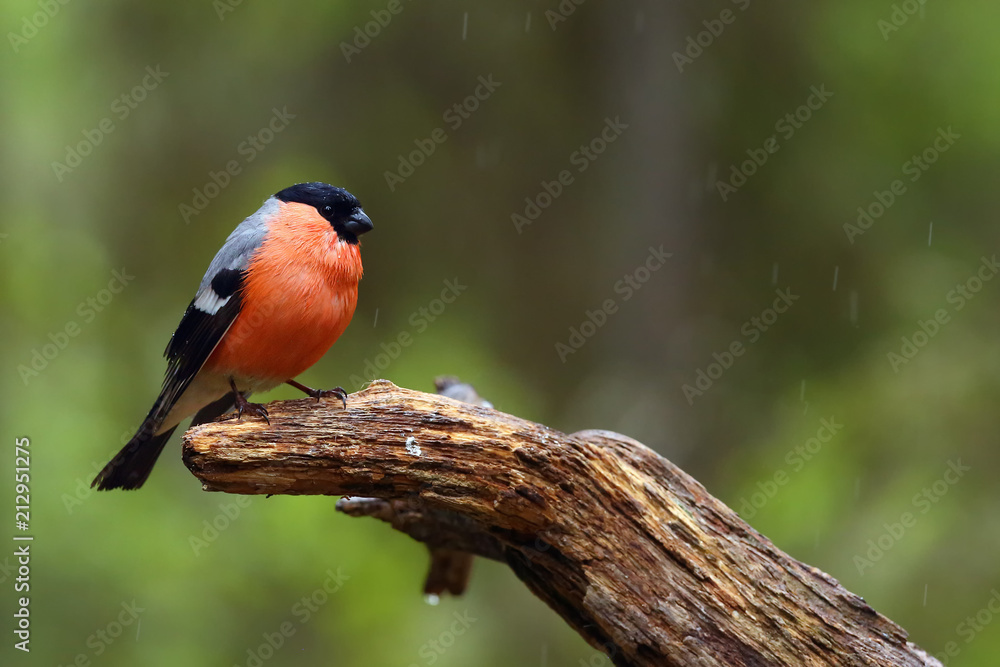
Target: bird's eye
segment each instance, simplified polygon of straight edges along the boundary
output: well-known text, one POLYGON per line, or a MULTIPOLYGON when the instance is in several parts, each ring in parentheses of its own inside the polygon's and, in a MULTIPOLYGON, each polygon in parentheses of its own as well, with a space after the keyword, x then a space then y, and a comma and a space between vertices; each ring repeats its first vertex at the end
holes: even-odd
POLYGON ((333 208, 331 205, 325 205, 323 211, 328 214, 332 212, 333 208))

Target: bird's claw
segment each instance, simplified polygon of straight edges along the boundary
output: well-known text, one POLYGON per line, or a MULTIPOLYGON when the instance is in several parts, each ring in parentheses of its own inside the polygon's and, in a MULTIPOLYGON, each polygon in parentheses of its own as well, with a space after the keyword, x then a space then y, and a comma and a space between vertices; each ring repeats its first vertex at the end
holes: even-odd
POLYGON ((286 383, 302 391, 307 395, 318 400, 322 398, 336 397, 341 400, 344 409, 346 409, 346 403, 347 393, 343 388, 339 386, 329 390, 313 389, 290 378, 286 383))
POLYGON ((335 397, 340 399, 343 405, 343 408, 346 409, 346 404, 347 392, 340 386, 327 390, 314 390, 310 395, 319 400, 322 398, 328 398, 335 397))
POLYGON ((248 401, 239 394, 237 394, 237 420, 241 420, 244 413, 254 416, 263 418, 268 425, 270 424, 267 410, 263 404, 252 403, 248 401))

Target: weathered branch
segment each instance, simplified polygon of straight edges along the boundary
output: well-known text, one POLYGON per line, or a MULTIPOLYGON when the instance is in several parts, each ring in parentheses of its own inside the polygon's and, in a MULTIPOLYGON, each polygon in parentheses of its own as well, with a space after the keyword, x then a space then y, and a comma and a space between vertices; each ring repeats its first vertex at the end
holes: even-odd
POLYGON ((193 428, 184 435, 186 464, 209 490, 246 494, 316 494, 353 496, 338 507, 354 516, 375 516, 436 549, 505 561, 519 578, 596 648, 604 650, 616 665, 878 665, 941 665, 907 641, 906 633, 828 575, 784 554, 681 470, 635 440, 605 431, 587 431, 569 435, 491 409, 379 382, 349 397, 346 411, 335 401, 296 400, 269 404, 271 426, 257 420, 217 422, 193 428))

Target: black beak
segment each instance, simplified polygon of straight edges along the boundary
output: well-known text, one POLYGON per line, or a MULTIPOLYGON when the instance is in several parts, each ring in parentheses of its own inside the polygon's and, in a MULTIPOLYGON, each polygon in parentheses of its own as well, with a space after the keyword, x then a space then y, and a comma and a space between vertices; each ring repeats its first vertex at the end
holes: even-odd
POLYGON ((355 236, 359 236, 373 229, 373 223, 361 208, 358 208, 352 215, 348 217, 344 225, 346 230, 355 236))

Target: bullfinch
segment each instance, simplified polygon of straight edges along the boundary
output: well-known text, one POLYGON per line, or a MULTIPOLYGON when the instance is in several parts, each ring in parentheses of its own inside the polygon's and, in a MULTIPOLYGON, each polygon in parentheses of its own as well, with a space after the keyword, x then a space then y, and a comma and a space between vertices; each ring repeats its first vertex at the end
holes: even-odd
POLYGON ((348 326, 356 307, 359 281, 363 271, 358 237, 374 227, 357 198, 344 189, 317 182, 293 185, 268 198, 260 208, 236 227, 212 261, 165 351, 167 367, 162 389, 137 433, 97 476, 91 485, 101 490, 138 488, 145 482, 166 442, 181 421, 194 414, 192 425, 212 421, 235 406, 239 417, 246 413, 268 419, 264 406, 247 402, 249 395, 287 383, 316 398, 336 396, 347 406, 344 389, 314 390, 293 380, 320 359, 348 326))

